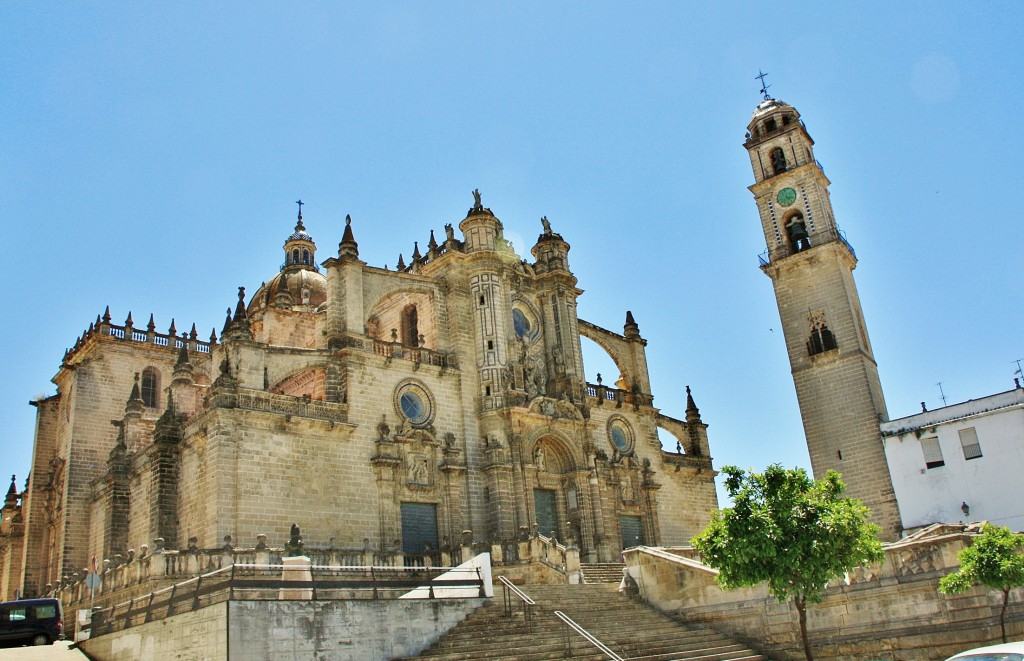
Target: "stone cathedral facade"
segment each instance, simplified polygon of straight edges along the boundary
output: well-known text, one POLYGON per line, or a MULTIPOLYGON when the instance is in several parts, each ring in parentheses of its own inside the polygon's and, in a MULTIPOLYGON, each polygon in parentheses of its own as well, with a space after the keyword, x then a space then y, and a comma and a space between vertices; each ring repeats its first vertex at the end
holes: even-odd
POLYGON ((665 416, 653 405, 644 340, 630 312, 620 333, 577 318, 578 281, 569 267, 569 245, 545 219, 529 260, 517 255, 503 236, 503 225, 475 194, 475 204, 457 227, 446 225, 444 241, 431 240, 393 271, 362 262, 349 218, 336 254, 322 262, 300 214, 295 230, 284 243, 284 264, 250 298, 241 287, 220 333, 202 341, 196 330, 157 332, 155 324, 115 323, 107 310, 66 353, 54 378, 58 393, 40 401, 31 478, 20 495, 13 484, 4 508, 2 596, 39 594, 90 563, 148 545, 174 549, 222 547, 225 543, 253 544, 259 534, 278 545, 287 540, 292 523, 301 525, 306 548, 368 548, 426 554, 459 543, 511 540, 536 532, 574 542, 586 562, 618 559, 621 548, 638 544, 684 544, 705 525, 717 504, 706 428, 688 390, 684 420, 665 416), (612 357, 620 373, 613 385, 585 382, 580 337, 590 338, 612 357), (679 440, 674 451, 661 448, 659 427, 679 440))

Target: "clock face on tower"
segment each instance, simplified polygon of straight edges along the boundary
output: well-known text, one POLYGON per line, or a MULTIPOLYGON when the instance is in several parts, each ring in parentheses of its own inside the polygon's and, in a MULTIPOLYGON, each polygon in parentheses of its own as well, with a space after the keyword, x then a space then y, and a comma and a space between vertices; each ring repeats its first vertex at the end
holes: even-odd
POLYGON ((796 199, 796 193, 794 189, 789 187, 786 187, 779 191, 777 195, 777 200, 780 205, 785 206, 791 205, 796 199))

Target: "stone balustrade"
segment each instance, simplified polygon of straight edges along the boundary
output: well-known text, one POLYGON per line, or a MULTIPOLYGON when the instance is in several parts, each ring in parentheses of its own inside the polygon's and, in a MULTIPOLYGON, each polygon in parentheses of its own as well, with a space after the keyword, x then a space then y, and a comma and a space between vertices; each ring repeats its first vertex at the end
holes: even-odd
MULTIPOLYGON (((938 593, 938 580, 958 566, 957 553, 971 542, 979 527, 935 525, 899 542, 885 545, 885 557, 879 564, 858 568, 831 582, 823 592, 821 602, 808 608, 808 630, 817 657, 845 661, 860 659, 943 659, 963 648, 1000 641, 998 618, 1002 595, 979 587, 959 596, 938 593)), ((693 548, 637 548, 624 551, 628 573, 636 582, 642 597, 656 608, 684 620, 706 624, 738 639, 758 642, 761 652, 782 660, 803 658, 795 608, 791 602, 780 603, 768 594, 763 585, 726 591, 716 584, 717 571, 702 564, 693 548)), ((1007 614, 1008 632, 1015 639, 1024 634, 1024 588, 1011 592, 1011 604, 1007 614)))
MULTIPOLYGON (((235 565, 280 565, 287 554, 285 547, 268 547, 265 535, 259 535, 253 547, 235 547, 228 536, 222 548, 199 548, 192 537, 188 548, 177 550, 166 549, 162 539, 154 540, 152 549, 145 544, 137 552, 130 548, 126 554, 104 560, 98 572, 102 581, 91 596, 86 581, 88 569, 66 576, 57 587, 49 586, 48 595, 59 598, 69 612, 94 605, 107 607, 154 591, 164 587, 235 565)), ((462 545, 416 553, 405 553, 399 548, 388 550, 373 549, 366 539, 362 548, 325 548, 303 547, 302 554, 310 559, 312 565, 320 567, 454 567, 481 553, 490 553, 492 564, 510 566, 540 563, 563 575, 568 582, 581 582, 579 548, 538 534, 528 534, 524 528, 519 539, 492 543, 472 543, 472 531, 463 531, 462 545)))
POLYGON ((234 403, 236 408, 277 413, 302 417, 320 419, 335 422, 346 422, 348 409, 347 404, 316 400, 305 397, 298 397, 278 394, 257 390, 237 388, 237 399, 234 403))

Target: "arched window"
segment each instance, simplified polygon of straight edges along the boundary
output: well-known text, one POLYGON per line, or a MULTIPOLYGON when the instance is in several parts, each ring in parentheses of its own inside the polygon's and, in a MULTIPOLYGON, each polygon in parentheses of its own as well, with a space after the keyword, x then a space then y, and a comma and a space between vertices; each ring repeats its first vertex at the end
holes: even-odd
POLYGON ((828 329, 827 325, 823 321, 820 325, 813 327, 810 337, 807 344, 809 355, 815 355, 837 349, 837 344, 834 334, 828 329))
POLYGON ((299 251, 298 249, 294 249, 292 255, 292 263, 295 264, 299 263, 299 251))
POLYGON ((810 247, 811 245, 802 214, 796 211, 786 222, 786 231, 791 246, 793 250, 798 252, 810 247))
POLYGON ((787 164, 785 155, 783 149, 780 147, 775 147, 770 153, 770 161, 775 175, 787 171, 787 164))
POLYGON ((410 304, 403 309, 401 317, 402 331, 402 343, 407 346, 414 347, 419 346, 418 315, 416 305, 410 304))
POLYGON ((303 250, 302 253, 302 263, 305 264, 309 264, 309 251, 307 250, 303 250))
POLYGON ((152 408, 158 407, 159 379, 159 373, 154 367, 148 367, 143 370, 141 380, 141 396, 144 402, 145 406, 152 408))

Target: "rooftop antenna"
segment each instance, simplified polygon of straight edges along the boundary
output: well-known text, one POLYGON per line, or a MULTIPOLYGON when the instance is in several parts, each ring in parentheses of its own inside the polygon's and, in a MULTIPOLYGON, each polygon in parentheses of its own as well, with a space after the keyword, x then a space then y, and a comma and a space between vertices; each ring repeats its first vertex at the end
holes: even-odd
POLYGON ((1015 370, 1014 374, 1024 378, 1024 370, 1022 370, 1021 364, 1024 359, 1015 359, 1017 360, 1011 361, 1017 365, 1017 370, 1015 370))
POLYGON ((939 387, 941 398, 943 402, 943 406, 947 406, 947 400, 942 387, 942 382, 937 382, 937 386, 939 387))
POLYGON ((759 75, 754 78, 756 79, 760 79, 761 83, 761 87, 760 92, 763 96, 765 101, 772 100, 767 90, 772 86, 770 84, 766 84, 764 79, 769 74, 762 72, 759 68, 759 75))

